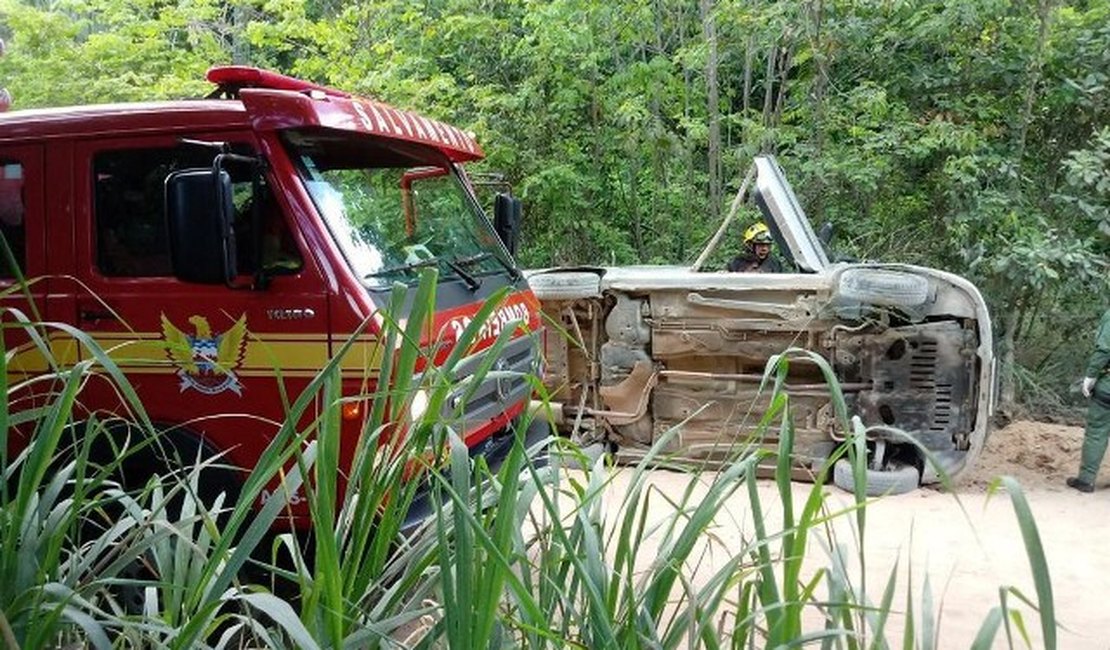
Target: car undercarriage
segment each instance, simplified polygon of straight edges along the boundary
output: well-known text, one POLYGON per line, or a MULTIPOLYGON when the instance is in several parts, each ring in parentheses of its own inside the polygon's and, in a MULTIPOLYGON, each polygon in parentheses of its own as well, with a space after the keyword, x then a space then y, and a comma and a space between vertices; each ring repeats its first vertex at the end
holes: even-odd
MULTIPOLYGON (((667 435, 663 457, 683 465, 716 465, 753 446, 774 447, 779 429, 764 423, 773 392, 765 381, 769 363, 789 351, 784 387, 794 428, 794 465, 798 479, 810 477, 844 443, 848 432, 836 412, 826 372, 834 377, 848 409, 867 428, 868 470, 878 487, 890 490, 889 477, 898 474, 907 488, 957 475, 973 463, 985 442, 994 384, 989 315, 978 291, 966 279, 938 270, 898 264, 834 264, 811 256, 807 269, 803 251, 794 257, 797 272, 774 274, 712 272, 693 267, 559 268, 529 272, 529 282, 541 301, 547 322, 544 378, 561 432, 585 443, 601 442, 613 448, 619 460, 635 460, 667 435)), ((757 185, 757 200, 786 250, 804 237, 816 242, 811 232, 784 233, 799 226, 777 212, 772 192, 757 185)))

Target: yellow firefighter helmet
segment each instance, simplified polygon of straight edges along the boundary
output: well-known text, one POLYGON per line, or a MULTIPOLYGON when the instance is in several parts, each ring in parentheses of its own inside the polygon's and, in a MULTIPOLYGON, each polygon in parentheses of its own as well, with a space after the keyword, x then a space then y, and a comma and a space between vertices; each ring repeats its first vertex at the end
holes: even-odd
POLYGON ((743 239, 745 245, 764 244, 773 244, 773 239, 766 224, 759 222, 746 229, 743 239))

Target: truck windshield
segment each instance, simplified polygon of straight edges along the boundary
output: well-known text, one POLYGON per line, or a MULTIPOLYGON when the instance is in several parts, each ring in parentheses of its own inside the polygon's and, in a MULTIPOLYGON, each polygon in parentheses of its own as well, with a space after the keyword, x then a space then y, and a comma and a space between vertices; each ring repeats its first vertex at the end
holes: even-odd
POLYGON ((282 138, 315 204, 354 271, 370 286, 387 286, 396 282, 414 283, 422 267, 437 266, 443 279, 460 279, 475 289, 484 275, 506 271, 511 265, 487 220, 449 162, 432 149, 423 146, 348 133, 317 129, 286 131, 282 138))

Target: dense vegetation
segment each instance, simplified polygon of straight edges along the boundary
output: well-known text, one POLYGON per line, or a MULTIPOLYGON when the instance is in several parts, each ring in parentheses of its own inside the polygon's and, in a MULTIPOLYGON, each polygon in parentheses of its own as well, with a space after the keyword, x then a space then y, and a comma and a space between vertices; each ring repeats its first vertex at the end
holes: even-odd
POLYGON ((355 90, 474 129, 490 156, 484 169, 503 172, 526 202, 525 266, 603 260, 615 263, 692 261, 754 153, 773 150, 781 159, 815 222, 835 223, 839 251, 858 257, 926 263, 966 274, 982 287, 993 310, 1008 396, 1042 411, 1067 402, 1105 295, 1110 209, 1110 4, 1105 0, 854 1, 652 0, 477 0, 277 1, 43 0, 0 3, 0 31, 9 45, 0 72, 18 107, 203 95, 205 69, 215 63, 248 63, 355 90))

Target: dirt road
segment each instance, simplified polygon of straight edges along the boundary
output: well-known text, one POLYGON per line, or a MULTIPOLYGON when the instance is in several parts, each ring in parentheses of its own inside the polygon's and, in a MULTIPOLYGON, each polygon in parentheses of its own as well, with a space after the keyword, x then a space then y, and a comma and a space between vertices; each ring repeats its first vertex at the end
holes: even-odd
POLYGON ((1043 543, 1052 580, 1057 619, 1066 629, 1059 630, 1059 648, 1110 648, 1110 608, 1107 599, 1110 592, 1110 453, 1104 461, 1094 494, 1081 494, 1065 486, 1064 479, 1077 473, 1083 428, 1031 422, 1016 422, 993 433, 977 466, 956 489, 973 521, 959 521, 952 495, 925 490, 881 503, 876 509, 895 529, 913 519, 921 530, 926 521, 951 521, 950 526, 930 526, 930 532, 919 537, 923 543, 913 554, 924 559, 923 551, 942 562, 930 562, 934 570, 952 566, 952 581, 944 611, 953 647, 967 647, 988 606, 998 602, 997 585, 1015 585, 1031 597, 1034 593, 1029 565, 1009 499, 1001 493, 987 499, 987 486, 994 477, 1005 474, 1017 478, 1026 492, 1043 543))
MULTIPOLYGON (((1058 631, 1058 647, 1069 649, 1110 648, 1110 460, 1104 465, 1095 494, 1080 494, 1064 486, 1064 479, 1077 468, 1082 428, 1020 421, 993 433, 979 465, 957 485, 955 495, 925 488, 902 496, 885 497, 868 508, 865 541, 869 594, 876 603, 896 560, 899 567, 896 607, 904 607, 908 584, 907 567, 912 567, 915 599, 919 608, 922 579, 929 572, 934 601, 941 610, 939 648, 968 648, 992 607, 999 605, 999 587, 1013 586, 1034 600, 1036 596, 1030 567, 1009 496, 1002 492, 989 495, 987 487, 993 477, 1006 473, 1020 480, 1036 519, 1051 574, 1057 619, 1065 629, 1058 631)), ((747 501, 740 494, 728 510, 736 524, 719 531, 722 540, 738 549, 751 535, 747 501)), ((691 479, 680 473, 656 472, 655 484, 663 491, 678 495, 691 479)), ((1021 605, 1034 648, 1043 647, 1039 624, 1029 607, 1021 605)), ((843 517, 837 528, 841 542, 856 548, 849 519, 843 517)), ((812 543, 810 553, 816 567, 829 565, 821 546, 812 543)), ((773 512, 777 495, 769 483, 759 488, 766 497, 766 511, 773 512)), ((850 506, 852 497, 830 486, 829 501, 850 506)), ((900 619, 889 631, 888 640, 900 647, 900 619)), ((812 486, 795 484, 795 502, 803 498, 812 486)), ((1013 647, 1026 647, 1019 639, 1013 647)), ((1000 640, 994 647, 1008 647, 1000 640)), ((619 480, 613 489, 623 490, 619 480)))

